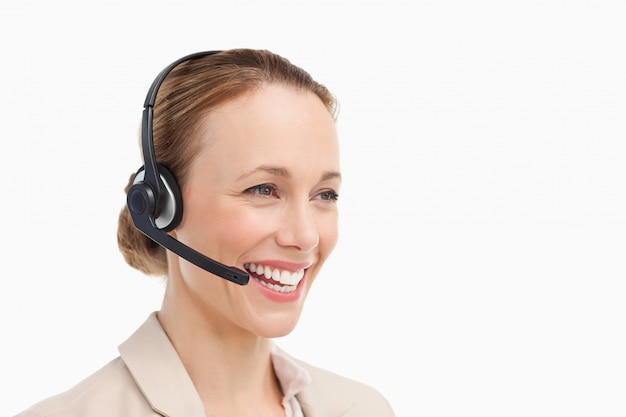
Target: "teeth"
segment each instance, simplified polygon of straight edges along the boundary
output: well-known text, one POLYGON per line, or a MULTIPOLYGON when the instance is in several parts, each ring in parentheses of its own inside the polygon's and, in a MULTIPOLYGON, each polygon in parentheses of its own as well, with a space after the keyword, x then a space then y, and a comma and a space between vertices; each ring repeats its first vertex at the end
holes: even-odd
POLYGON ((273 269, 269 267, 252 263, 243 265, 247 270, 260 276, 264 276, 266 279, 270 279, 276 282, 276 284, 268 283, 264 281, 258 281, 267 287, 276 291, 285 292, 290 292, 296 289, 304 274, 304 269, 293 273, 285 270, 273 269))
POLYGON ((275 291, 281 292, 285 293, 294 291, 295 290, 297 286, 286 286, 276 285, 262 281, 257 281, 259 282, 263 285, 275 291))

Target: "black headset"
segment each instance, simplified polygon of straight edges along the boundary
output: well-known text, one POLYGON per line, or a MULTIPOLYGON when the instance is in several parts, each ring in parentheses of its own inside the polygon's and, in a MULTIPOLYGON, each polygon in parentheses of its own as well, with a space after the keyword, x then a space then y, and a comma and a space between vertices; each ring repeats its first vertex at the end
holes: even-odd
POLYGON ((137 172, 132 185, 127 192, 127 207, 130 213, 134 224, 137 229, 158 244, 206 271, 243 286, 250 280, 247 272, 235 267, 227 266, 209 258, 184 244, 166 233, 176 228, 182 219, 183 207, 182 194, 175 178, 164 166, 158 164, 154 148, 153 135, 153 110, 158 90, 166 77, 177 65, 186 61, 214 54, 221 51, 208 51, 191 54, 179 59, 168 66, 159 74, 152 84, 145 100, 141 128, 141 141, 144 164, 137 172))

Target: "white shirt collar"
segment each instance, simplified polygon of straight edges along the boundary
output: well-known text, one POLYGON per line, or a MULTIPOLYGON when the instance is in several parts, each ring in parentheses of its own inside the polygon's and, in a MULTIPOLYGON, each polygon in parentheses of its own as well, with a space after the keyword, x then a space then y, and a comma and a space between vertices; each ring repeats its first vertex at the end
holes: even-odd
POLYGON ((296 396, 299 393, 311 384, 312 379, 309 373, 292 359, 288 354, 283 351, 274 343, 272 343, 271 350, 272 361, 275 373, 280 384, 283 394, 283 399, 282 403, 286 413, 286 417, 304 417, 301 408, 296 396))

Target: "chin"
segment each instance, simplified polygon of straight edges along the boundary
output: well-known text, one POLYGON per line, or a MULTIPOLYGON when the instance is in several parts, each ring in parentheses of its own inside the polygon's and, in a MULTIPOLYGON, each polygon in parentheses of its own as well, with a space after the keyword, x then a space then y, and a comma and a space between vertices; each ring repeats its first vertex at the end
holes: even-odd
POLYGON ((299 320, 300 314, 296 316, 292 314, 288 316, 283 314, 279 317, 275 316, 271 318, 266 318, 256 326, 256 332, 259 336, 270 339, 273 338, 277 338, 286 336, 292 332, 296 326, 299 320))

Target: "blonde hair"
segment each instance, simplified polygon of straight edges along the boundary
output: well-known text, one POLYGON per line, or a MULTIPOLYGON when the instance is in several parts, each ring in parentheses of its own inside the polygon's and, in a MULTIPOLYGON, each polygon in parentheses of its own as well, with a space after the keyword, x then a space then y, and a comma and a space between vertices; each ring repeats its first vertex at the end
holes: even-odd
MULTIPOLYGON (((317 95, 335 119, 338 109, 336 99, 325 86, 315 81, 309 73, 282 57, 267 50, 233 49, 185 61, 174 68, 165 79, 159 90, 154 107, 153 132, 154 147, 157 161, 174 175, 180 187, 184 186, 188 173, 188 169, 201 144, 198 135, 201 119, 213 109, 222 104, 264 85, 275 83, 313 92, 317 95)), ((119 248, 126 262, 143 273, 160 276, 166 275, 168 266, 165 249, 137 230, 134 226, 126 205, 119 214, 117 238, 119 248)), ((129 189, 134 178, 133 172, 124 191, 129 189)))

